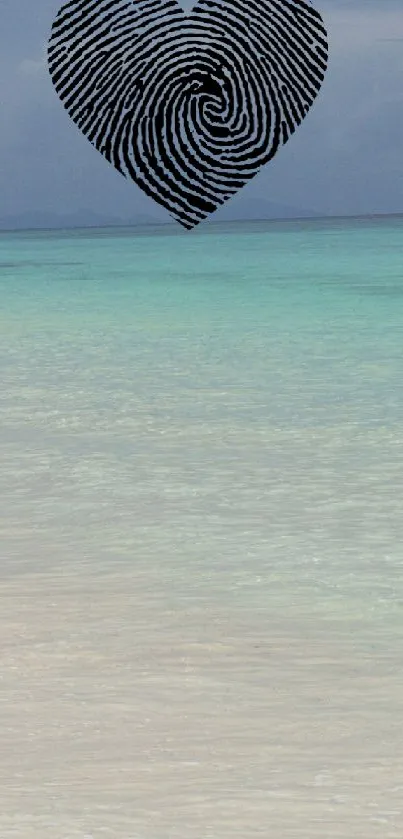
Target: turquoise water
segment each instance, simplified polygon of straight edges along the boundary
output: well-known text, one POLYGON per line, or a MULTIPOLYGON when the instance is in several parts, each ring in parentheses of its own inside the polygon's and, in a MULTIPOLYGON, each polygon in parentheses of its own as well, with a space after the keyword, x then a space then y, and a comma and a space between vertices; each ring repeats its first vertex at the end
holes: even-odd
POLYGON ((341 220, 204 226, 191 235, 175 227, 133 230, 3 233, 0 239, 1 474, 3 569, 8 575, 34 569, 41 563, 51 567, 104 568, 124 562, 155 575, 173 600, 223 600, 256 616, 287 608, 299 615, 315 612, 330 619, 347 618, 400 629, 403 600, 403 518, 402 513, 403 467, 403 287, 402 264, 403 219, 341 220))
POLYGON ((403 428, 403 219, 204 226, 189 235, 172 226, 153 230, 0 234, 0 736, 0 834, 3 839, 169 839, 242 839, 272 835, 279 839, 399 838, 403 833, 402 790, 403 428))

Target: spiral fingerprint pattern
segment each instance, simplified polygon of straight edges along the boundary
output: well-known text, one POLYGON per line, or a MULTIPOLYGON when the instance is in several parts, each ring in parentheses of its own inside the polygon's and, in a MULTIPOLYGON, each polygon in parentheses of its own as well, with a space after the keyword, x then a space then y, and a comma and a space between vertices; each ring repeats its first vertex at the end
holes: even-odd
POLYGON ((120 173, 135 182, 187 229, 193 228, 238 191, 274 156, 303 120, 319 92, 326 70, 328 53, 327 34, 321 17, 308 0, 200 0, 187 15, 176 0, 71 0, 63 5, 54 23, 48 47, 48 63, 53 84, 68 114, 89 140, 120 173))

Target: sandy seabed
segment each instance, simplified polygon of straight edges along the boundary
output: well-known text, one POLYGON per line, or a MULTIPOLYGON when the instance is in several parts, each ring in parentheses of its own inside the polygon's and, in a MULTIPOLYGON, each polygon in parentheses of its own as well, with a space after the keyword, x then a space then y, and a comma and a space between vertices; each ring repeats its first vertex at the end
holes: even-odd
POLYGON ((0 780, 0 839, 211 839, 268 836, 280 839, 399 837, 403 835, 403 756, 401 727, 403 694, 400 648, 359 644, 347 627, 336 636, 326 624, 267 617, 266 622, 240 611, 202 602, 174 605, 145 573, 140 578, 132 568, 95 575, 89 572, 23 574, 3 579, 1 586, 0 635, 1 642, 0 715, 1 747, 0 780))

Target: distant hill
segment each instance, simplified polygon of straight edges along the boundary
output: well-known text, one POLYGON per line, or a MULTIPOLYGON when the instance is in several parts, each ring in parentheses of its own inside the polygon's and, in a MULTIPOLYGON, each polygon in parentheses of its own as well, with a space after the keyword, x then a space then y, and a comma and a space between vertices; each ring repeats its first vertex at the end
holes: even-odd
POLYGON ((268 219, 272 220, 277 219, 290 219, 316 217, 321 214, 312 209, 280 204, 269 201, 263 198, 244 198, 239 194, 216 211, 212 217, 217 221, 232 221, 268 219))
POLYGON ((98 213, 88 210, 82 210, 69 214, 61 214, 43 211, 22 213, 0 217, 0 229, 4 230, 55 229, 63 229, 97 227, 133 226, 145 224, 156 224, 163 223, 160 218, 143 214, 134 215, 130 218, 98 213))
MULTIPOLYGON (((129 226, 165 224, 174 222, 163 210, 156 207, 156 214, 137 214, 120 216, 83 209, 67 214, 55 213, 51 211, 32 211, 0 217, 0 229, 4 230, 41 229, 68 229, 72 228, 129 226)), ((313 210, 274 203, 261 198, 243 198, 239 196, 228 202, 211 216, 211 222, 252 220, 306 218, 319 215, 313 210)))

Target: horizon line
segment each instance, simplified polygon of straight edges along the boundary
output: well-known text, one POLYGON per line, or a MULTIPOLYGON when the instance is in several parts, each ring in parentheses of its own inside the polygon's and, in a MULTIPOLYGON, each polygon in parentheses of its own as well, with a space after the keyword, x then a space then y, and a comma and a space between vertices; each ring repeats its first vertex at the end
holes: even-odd
POLYGON ((399 218, 403 216, 403 209, 401 212, 387 213, 378 213, 323 215, 266 218, 268 217, 207 221, 203 221, 190 231, 185 231, 176 221, 154 221, 122 224, 78 225, 55 227, 21 227, 4 228, 0 227, 0 234, 4 233, 55 232, 62 232, 72 230, 107 230, 132 229, 156 227, 173 227, 184 233, 200 230, 207 226, 240 224, 261 222, 272 223, 285 223, 301 221, 313 221, 353 219, 399 218))

